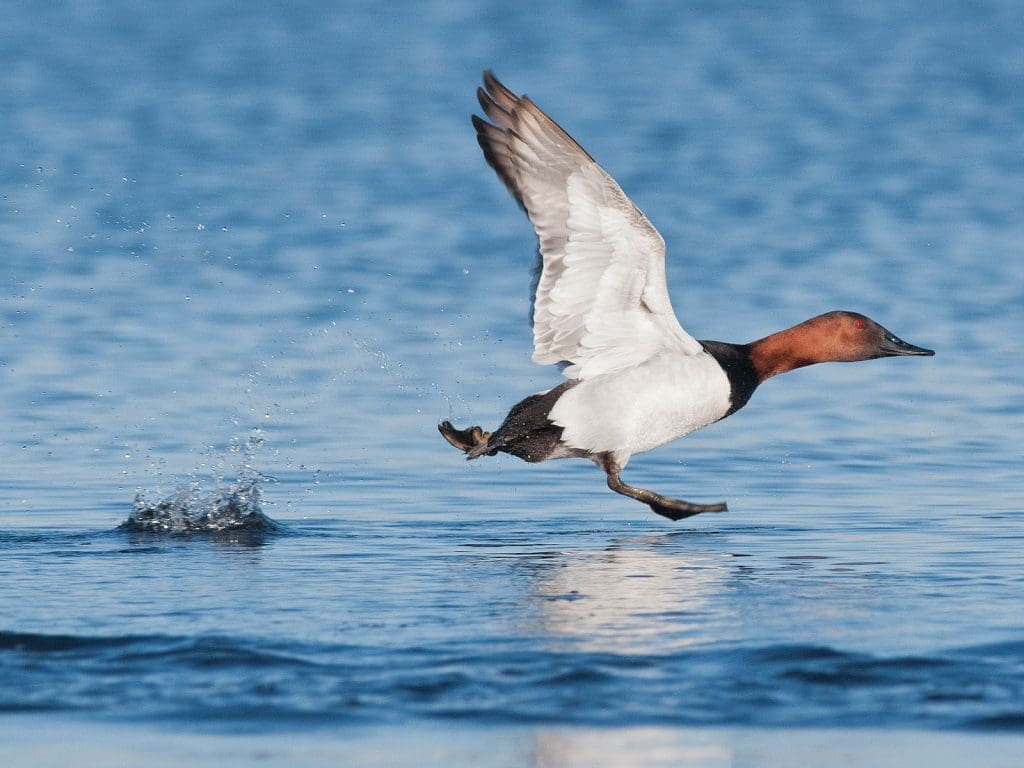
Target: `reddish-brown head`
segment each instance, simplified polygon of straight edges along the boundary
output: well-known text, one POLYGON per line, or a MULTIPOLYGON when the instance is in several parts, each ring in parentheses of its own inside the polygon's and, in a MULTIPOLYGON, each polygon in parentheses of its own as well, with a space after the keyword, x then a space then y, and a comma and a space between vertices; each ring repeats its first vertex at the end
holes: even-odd
POLYGON ((859 313, 844 311, 832 311, 813 319, 809 322, 823 326, 819 333, 827 337, 820 340, 825 357, 822 361, 853 362, 891 356, 902 356, 906 355, 927 356, 934 355, 934 351, 912 345, 902 340, 873 320, 859 313))
POLYGON ((799 367, 824 362, 853 362, 891 356, 933 356, 935 351, 915 346, 905 342, 871 319, 859 313, 844 311, 832 311, 810 319, 798 325, 750 344, 751 358, 759 375, 762 380, 799 367))

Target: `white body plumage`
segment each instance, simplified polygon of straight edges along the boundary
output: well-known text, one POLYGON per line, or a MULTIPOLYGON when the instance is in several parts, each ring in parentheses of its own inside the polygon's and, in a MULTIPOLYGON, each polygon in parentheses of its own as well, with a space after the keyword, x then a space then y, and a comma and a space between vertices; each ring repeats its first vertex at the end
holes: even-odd
POLYGON ((562 441, 567 448, 596 453, 610 452, 619 468, 625 467, 631 455, 651 450, 719 420, 726 415, 730 407, 730 381, 718 361, 706 352, 685 356, 665 351, 637 366, 613 373, 583 379, 560 397, 549 416, 552 422, 563 428, 562 441))

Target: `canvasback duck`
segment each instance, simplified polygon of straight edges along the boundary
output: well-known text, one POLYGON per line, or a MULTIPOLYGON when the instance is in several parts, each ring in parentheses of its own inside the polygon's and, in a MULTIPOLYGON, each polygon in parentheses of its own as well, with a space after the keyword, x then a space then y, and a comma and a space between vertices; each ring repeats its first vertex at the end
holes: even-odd
POLYGON ((792 369, 823 362, 851 362, 891 356, 931 356, 934 351, 908 344, 871 319, 855 312, 831 311, 748 344, 696 340, 683 329, 673 311, 665 280, 665 241, 609 174, 566 132, 525 96, 515 96, 488 70, 476 95, 490 123, 473 114, 472 119, 485 159, 526 212, 539 238, 538 272, 533 292, 534 363, 562 365, 566 381, 550 390, 529 396, 514 406, 498 429, 490 433, 477 426, 459 430, 446 420, 438 426, 445 439, 470 459, 505 452, 530 462, 569 457, 590 458, 605 472, 609 489, 647 504, 658 514, 675 521, 704 512, 726 511, 726 503, 696 504, 625 484, 620 475, 632 455, 656 448, 731 415, 746 404, 759 383, 792 369))

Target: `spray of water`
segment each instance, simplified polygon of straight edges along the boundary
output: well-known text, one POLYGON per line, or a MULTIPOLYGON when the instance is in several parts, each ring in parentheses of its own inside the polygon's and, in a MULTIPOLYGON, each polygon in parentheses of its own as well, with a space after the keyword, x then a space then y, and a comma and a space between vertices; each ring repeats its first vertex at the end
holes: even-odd
POLYGON ((160 532, 178 534, 246 530, 270 531, 278 529, 279 525, 263 513, 261 502, 261 483, 274 480, 254 470, 253 456, 263 442, 262 431, 253 428, 243 449, 239 441, 232 442, 232 450, 242 453, 235 478, 217 480, 212 490, 204 489, 200 481, 194 477, 188 486, 177 489, 171 496, 155 500, 148 498, 141 492, 137 494, 127 520, 119 526, 123 530, 160 532))

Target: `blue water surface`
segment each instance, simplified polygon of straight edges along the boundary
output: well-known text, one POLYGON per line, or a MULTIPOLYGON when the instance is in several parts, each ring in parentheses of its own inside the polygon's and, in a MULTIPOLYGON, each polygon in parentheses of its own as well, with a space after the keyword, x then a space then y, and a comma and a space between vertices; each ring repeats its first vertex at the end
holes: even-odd
POLYGON ((0 43, 0 432, 0 752, 9 764, 62 764, 51 734, 61 731, 97 764, 159 763, 151 734, 173 734, 178 752, 159 753, 166 764, 246 764, 254 733, 266 764, 608 765, 877 764, 909 750, 940 766, 969 758, 1015 766, 1024 752, 1024 367, 1019 348, 1024 309, 1024 20, 1017 3, 420 3, 80 2, 9 4, 0 43), (682 324, 696 337, 745 342, 832 308, 862 311, 937 356, 812 367, 766 383, 740 414, 631 462, 626 481, 697 501, 729 500, 730 512, 671 523, 605 488, 602 473, 585 461, 529 465, 507 456, 467 463, 436 434, 440 419, 493 428, 520 397, 557 384, 559 371, 530 364, 529 281, 535 241, 529 224, 481 158, 468 117, 485 66, 547 110, 611 172, 667 239, 670 293, 682 324), (111 733, 136 752, 110 751, 111 733))

